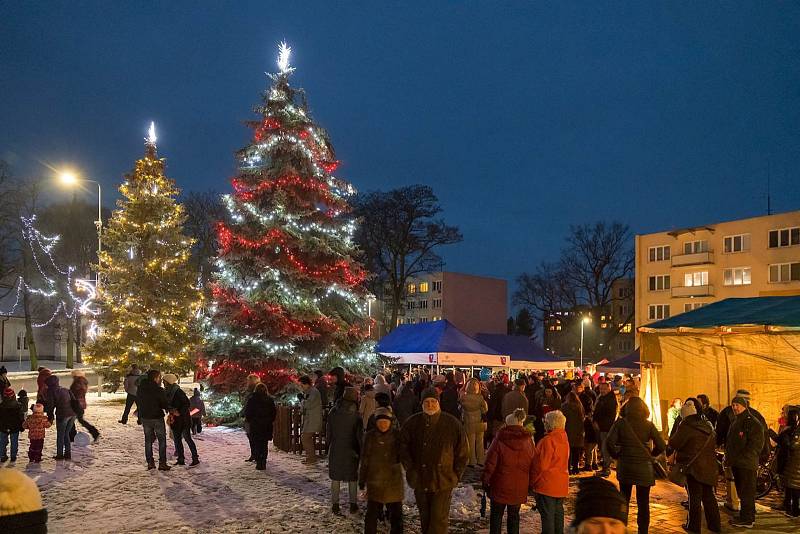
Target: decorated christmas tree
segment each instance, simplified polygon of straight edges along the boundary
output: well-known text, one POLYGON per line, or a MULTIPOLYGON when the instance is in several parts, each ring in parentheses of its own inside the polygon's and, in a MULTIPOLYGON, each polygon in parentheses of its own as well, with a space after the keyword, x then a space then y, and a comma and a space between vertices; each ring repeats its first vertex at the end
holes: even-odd
POLYGON ((289 66, 289 48, 283 43, 280 48, 277 73, 270 75, 272 83, 256 110, 260 119, 249 123, 254 131, 252 142, 238 153, 238 174, 232 179, 233 193, 223 197, 230 215, 228 221, 218 223, 219 252, 206 351, 212 381, 234 387, 249 373, 273 375, 276 360, 290 367, 309 368, 343 365, 355 368, 369 361, 364 342, 369 330, 364 282, 367 275, 355 258, 357 251, 352 239, 355 228, 347 198, 354 193, 352 186, 332 175, 338 164, 326 132, 311 119, 302 90, 292 88, 288 81, 293 68, 289 66))
POLYGON ((164 175, 164 159, 157 157, 155 132, 152 124, 146 141, 144 157, 136 162, 134 171, 118 189, 122 196, 104 234, 103 250, 99 258, 99 287, 96 337, 87 347, 87 360, 93 364, 123 371, 133 362, 145 368, 151 367, 180 372, 194 368, 194 351, 200 340, 197 325, 202 296, 197 286, 197 276, 189 267, 191 240, 183 234, 182 227, 185 217, 182 207, 175 201, 179 191, 174 182, 164 175))

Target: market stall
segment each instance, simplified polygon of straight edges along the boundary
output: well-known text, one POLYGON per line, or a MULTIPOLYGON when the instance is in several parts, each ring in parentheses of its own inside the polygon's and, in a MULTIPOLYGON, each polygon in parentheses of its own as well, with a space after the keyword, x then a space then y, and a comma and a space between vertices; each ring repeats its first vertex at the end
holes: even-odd
POLYGON ((574 368, 574 362, 561 360, 541 347, 528 337, 511 335, 478 333, 474 338, 479 342, 501 353, 509 356, 510 360, 508 364, 509 369, 513 371, 534 371, 557 370, 565 370, 574 368))

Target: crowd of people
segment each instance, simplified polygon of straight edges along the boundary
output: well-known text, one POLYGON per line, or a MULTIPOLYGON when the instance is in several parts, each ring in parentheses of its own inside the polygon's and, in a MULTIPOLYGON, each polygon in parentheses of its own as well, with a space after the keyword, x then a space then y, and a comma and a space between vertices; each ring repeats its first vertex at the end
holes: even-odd
MULTIPOLYGON (((686 488, 688 515, 684 530, 700 533, 703 515, 709 531, 721 532, 720 512, 714 491, 719 479, 718 451, 725 451, 726 507, 738 514, 730 524, 751 529, 755 523, 756 470, 769 458, 774 444, 776 467, 785 487, 784 512, 788 517, 800 518, 800 408, 786 406, 774 432, 753 405, 749 391, 739 389, 728 406, 718 412, 711 407, 707 394, 671 402, 666 441, 650 420, 650 409, 639 396, 637 379, 584 374, 576 378, 538 373, 511 378, 502 372, 485 381, 457 370, 433 375, 421 368, 410 374, 398 370, 367 379, 350 376, 340 367, 299 378, 303 463, 311 467, 319 462, 324 438, 332 513, 341 515, 342 484, 346 485, 348 513, 360 513, 359 489, 365 502, 364 533, 377 532, 379 522, 386 521, 392 533, 404 532, 403 503, 406 485, 413 490, 423 534, 447 533, 453 491, 470 468, 488 498, 490 534, 500 534, 504 520, 508 534, 520 532, 520 508, 533 494, 543 533, 565 532, 564 502, 569 493, 570 478, 588 470, 594 476, 580 477, 571 527, 579 534, 626 532, 630 499, 636 495, 638 532, 646 534, 650 527, 650 492, 665 467, 658 459, 666 453, 669 480, 686 488), (618 487, 606 480, 615 466, 618 487)), ((0 461, 17 461, 19 432, 29 432, 29 462, 41 462, 45 431, 54 426, 56 434, 55 460, 70 460, 76 421, 97 441, 101 434, 86 418, 87 379, 79 369, 72 372, 72 384, 66 389, 48 369, 40 368, 36 401, 31 405, 24 390, 16 394, 0 368, 0 461)), ((167 470, 166 426, 171 429, 178 465, 187 465, 186 448, 191 456, 190 467, 200 464, 193 436, 201 432, 205 406, 197 388, 190 397, 180 388, 178 376, 152 369, 144 373, 133 365, 123 380, 127 401, 119 422, 126 425, 132 409, 143 430, 147 469, 167 470), (152 451, 158 443, 158 465, 152 451)), ((277 412, 275 401, 257 375, 249 375, 241 413, 250 448, 249 459, 257 470, 265 470, 277 412)))

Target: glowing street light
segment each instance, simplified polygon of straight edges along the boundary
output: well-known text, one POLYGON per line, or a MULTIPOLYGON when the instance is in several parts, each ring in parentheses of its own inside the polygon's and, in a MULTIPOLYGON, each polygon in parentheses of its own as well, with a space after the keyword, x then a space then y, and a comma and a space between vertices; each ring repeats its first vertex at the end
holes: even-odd
MULTIPOLYGON (((73 171, 69 170, 64 170, 58 173, 58 180, 64 185, 70 187, 74 187, 83 182, 93 183, 97 186, 98 194, 98 205, 97 220, 94 222, 97 229, 98 243, 98 264, 100 254, 102 250, 102 199, 101 184, 97 181, 80 177, 73 171)), ((96 288, 99 289, 100 281, 98 272, 96 283, 96 288)))
POLYGON ((580 364, 581 372, 583 372, 583 360, 584 338, 584 325, 591 322, 591 317, 587 316, 583 316, 581 320, 580 343, 580 364))
POLYGON ((69 186, 75 186, 79 180, 75 173, 71 171, 66 170, 59 173, 58 177, 62 184, 69 186))

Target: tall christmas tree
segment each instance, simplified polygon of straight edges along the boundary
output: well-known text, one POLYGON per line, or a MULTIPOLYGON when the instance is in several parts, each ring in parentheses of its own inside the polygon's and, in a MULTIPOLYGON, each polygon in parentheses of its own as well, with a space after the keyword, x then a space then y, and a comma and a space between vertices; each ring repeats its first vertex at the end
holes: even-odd
POLYGON ((366 309, 365 271, 354 258, 357 251, 352 240, 355 224, 346 198, 354 192, 352 186, 332 175, 338 164, 327 135, 310 117, 302 90, 290 87, 289 48, 282 42, 278 61, 279 71, 271 75, 272 83, 256 110, 262 117, 250 123, 254 131, 252 142, 238 153, 239 173, 232 179, 233 193, 223 197, 230 214, 229 221, 218 223, 219 254, 207 348, 208 357, 214 364, 210 374, 230 383, 241 379, 244 374, 269 369, 278 359, 292 366, 309 367, 343 364, 355 367, 365 359, 363 351, 370 324, 366 309))
POLYGON ((174 182, 164 175, 164 159, 157 157, 155 132, 152 124, 146 141, 144 158, 137 161, 133 172, 118 189, 124 198, 117 202, 118 209, 113 214, 104 235, 104 249, 99 258, 99 285, 97 325, 97 337, 87 347, 87 359, 90 363, 123 370, 132 363, 166 370, 185 371, 192 369, 194 349, 200 341, 199 330, 196 326, 202 299, 201 293, 196 286, 196 275, 189 267, 191 240, 183 234, 182 227, 185 217, 182 206, 175 201, 179 191, 174 182))

